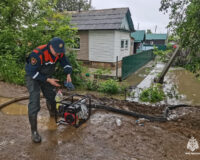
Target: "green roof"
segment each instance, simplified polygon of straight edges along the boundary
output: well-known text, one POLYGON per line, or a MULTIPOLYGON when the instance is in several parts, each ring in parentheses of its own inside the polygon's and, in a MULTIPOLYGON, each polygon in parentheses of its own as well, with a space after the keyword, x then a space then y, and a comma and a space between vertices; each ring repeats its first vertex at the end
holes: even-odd
POLYGON ((132 36, 134 38, 134 42, 142 42, 144 40, 145 34, 145 30, 137 30, 136 32, 132 32, 131 34, 131 38, 132 36))
POLYGON ((167 34, 146 34, 146 40, 166 40, 167 38, 167 34))

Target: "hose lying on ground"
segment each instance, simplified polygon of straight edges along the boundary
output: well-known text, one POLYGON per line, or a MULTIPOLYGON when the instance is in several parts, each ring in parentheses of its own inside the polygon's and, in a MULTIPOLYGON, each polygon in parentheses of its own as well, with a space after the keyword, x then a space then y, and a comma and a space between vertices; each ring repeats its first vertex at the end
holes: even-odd
MULTIPOLYGON (((2 104, 0 104, 0 110, 8 105, 9 105, 16 102, 29 99, 29 96, 21 96, 23 97, 14 98, 2 104)), ((41 98, 44 96, 40 96, 41 98)))
MULTIPOLYGON (((123 110, 114 108, 109 106, 101 105, 91 105, 91 108, 97 109, 101 109, 116 113, 120 114, 125 115, 131 116, 137 118, 144 118, 149 120, 150 121, 165 122, 167 121, 168 113, 169 115, 169 110, 171 110, 181 107, 188 107, 188 105, 182 104, 178 104, 180 105, 175 105, 166 107, 162 116, 156 116, 158 117, 146 115, 130 111, 123 110)), ((29 96, 22 96, 24 97, 20 97, 12 99, 9 101, 2 104, 0 104, 0 110, 8 105, 9 105, 16 102, 23 100, 25 100, 29 99, 29 96)), ((40 97, 43 98, 43 96, 40 97)))
POLYGON ((92 105, 91 108, 100 109, 106 110, 109 111, 120 114, 131 116, 138 118, 144 118, 149 120, 150 121, 166 122, 167 120, 168 119, 162 116, 158 117, 155 117, 147 115, 137 113, 124 110, 117 109, 109 106, 101 105, 92 105))

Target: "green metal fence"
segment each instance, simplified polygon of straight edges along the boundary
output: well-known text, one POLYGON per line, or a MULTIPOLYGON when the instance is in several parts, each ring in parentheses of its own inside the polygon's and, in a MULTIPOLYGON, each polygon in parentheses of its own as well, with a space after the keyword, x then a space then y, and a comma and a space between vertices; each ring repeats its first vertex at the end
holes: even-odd
POLYGON ((148 51, 144 51, 137 54, 128 56, 123 58, 122 61, 122 80, 126 78, 132 73, 133 73, 143 66, 150 61, 155 57, 153 53, 153 50, 146 50, 148 51))

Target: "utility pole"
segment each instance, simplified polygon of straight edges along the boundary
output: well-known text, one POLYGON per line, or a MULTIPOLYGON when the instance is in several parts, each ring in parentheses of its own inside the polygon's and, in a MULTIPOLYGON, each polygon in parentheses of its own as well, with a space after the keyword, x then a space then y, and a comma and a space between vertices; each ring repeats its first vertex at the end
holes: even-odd
POLYGON ((137 30, 139 30, 139 22, 138 25, 137 30))
POLYGON ((91 9, 92 0, 89 0, 89 5, 91 9))
POLYGON ((78 6, 78 10, 80 13, 81 7, 81 0, 79 0, 78 6))
POLYGON ((157 30, 157 24, 155 27, 155 34, 157 30))

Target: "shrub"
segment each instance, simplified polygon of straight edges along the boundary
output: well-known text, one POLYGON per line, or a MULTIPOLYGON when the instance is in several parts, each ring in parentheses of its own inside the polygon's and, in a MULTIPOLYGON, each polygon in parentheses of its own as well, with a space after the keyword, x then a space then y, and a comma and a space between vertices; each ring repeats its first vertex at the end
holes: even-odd
POLYGON ((140 95, 140 100, 144 102, 151 102, 153 103, 161 101, 165 98, 165 95, 160 85, 158 84, 156 84, 152 86, 151 87, 144 90, 142 92, 140 95))
POLYGON ((25 84, 25 82, 24 78, 25 74, 24 65, 18 65, 20 64, 15 61, 19 58, 15 56, 10 54, 6 54, 1 56, 0 57, 0 79, 4 81, 16 84, 23 85, 25 84))
POLYGON ((98 91, 101 92, 111 94, 115 94, 119 93, 120 89, 120 87, 118 83, 116 83, 118 82, 112 79, 110 79, 104 82, 101 82, 99 85, 98 91))
POLYGON ((94 81, 90 80, 88 80, 86 83, 87 90, 94 91, 95 91, 99 88, 98 87, 97 81, 92 80, 94 81))
MULTIPOLYGON (((84 85, 82 84, 86 81, 85 80, 81 74, 82 72, 82 68, 81 63, 76 60, 76 53, 72 51, 71 51, 67 54, 68 60, 69 58, 70 63, 72 66, 73 71, 71 76, 72 78, 72 83, 75 85, 79 86, 84 85)), ((56 72, 55 72, 54 76, 60 80, 62 84, 66 79, 66 74, 65 74, 63 69, 60 65, 59 63, 56 68, 56 72)))

